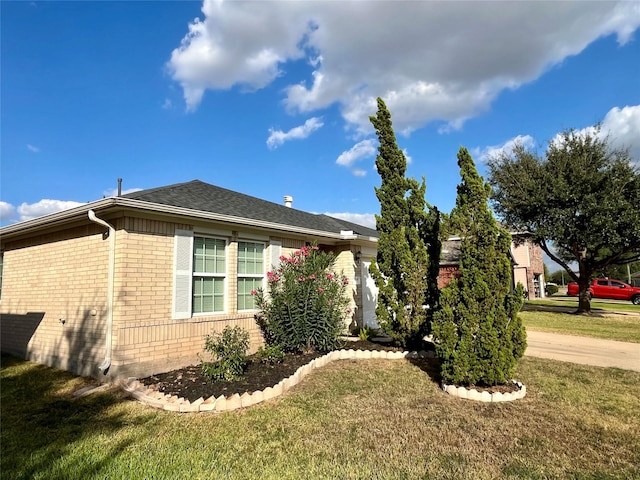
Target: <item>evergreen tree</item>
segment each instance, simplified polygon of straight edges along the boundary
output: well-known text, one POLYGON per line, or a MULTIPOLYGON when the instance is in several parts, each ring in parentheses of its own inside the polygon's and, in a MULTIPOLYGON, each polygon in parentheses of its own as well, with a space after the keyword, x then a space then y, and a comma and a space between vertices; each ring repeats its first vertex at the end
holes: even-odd
POLYGON ((419 348, 423 337, 429 330, 431 313, 436 306, 438 297, 437 280, 440 245, 438 237, 440 220, 437 209, 429 207, 430 213, 425 212, 426 203, 424 198, 426 187, 424 177, 421 183, 405 177, 407 159, 397 145, 390 114, 382 99, 378 98, 378 114, 370 119, 378 134, 379 144, 376 166, 382 180, 380 188, 375 189, 381 208, 380 215, 376 215, 376 226, 380 235, 376 261, 372 262, 370 270, 378 288, 377 318, 384 331, 405 348, 419 348))
POLYGON ((512 269, 509 252, 511 242, 510 233, 498 225, 488 206, 490 188, 478 174, 471 156, 464 147, 457 153, 461 176, 455 207, 451 213, 450 224, 461 236, 459 276, 442 290, 440 298, 440 308, 434 315, 433 330, 437 354, 441 361, 442 382, 463 385, 495 385, 504 383, 511 379, 518 359, 523 355, 526 347, 526 335, 518 315, 522 302, 522 285, 512 292, 512 269))

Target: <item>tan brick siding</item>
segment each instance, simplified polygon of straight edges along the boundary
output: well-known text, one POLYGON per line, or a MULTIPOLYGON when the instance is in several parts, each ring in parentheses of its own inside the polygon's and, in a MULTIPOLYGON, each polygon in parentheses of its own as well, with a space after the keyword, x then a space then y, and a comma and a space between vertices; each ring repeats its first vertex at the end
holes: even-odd
POLYGON ((110 242, 102 238, 103 228, 93 224, 54 234, 45 235, 18 242, 4 244, 3 288, 0 303, 1 350, 35 361, 67 369, 80 374, 97 374, 96 366, 104 360, 108 252, 110 242))
MULTIPOLYGON (((104 228, 93 223, 61 232, 4 245, 4 274, 1 304, 2 350, 46 364, 66 369, 75 373, 103 378, 97 367, 104 360, 107 313, 107 289, 109 240, 103 238, 104 228)), ((202 353, 205 335, 221 330, 227 325, 238 325, 250 332, 252 353, 264 342, 254 319, 254 311, 236 312, 237 231, 228 238, 227 311, 222 314, 194 317, 184 320, 172 320, 174 237, 176 229, 193 230, 193 225, 146 218, 126 216, 108 221, 116 228, 113 324, 112 338, 113 352, 109 378, 147 375, 198 362, 198 354, 202 353)), ((356 267, 350 246, 332 248, 337 256, 336 270, 350 278, 349 291, 352 308, 357 311, 357 285, 355 281, 356 267)), ((305 240, 277 237, 282 243, 281 254, 287 256, 305 244, 305 240)), ((223 225, 211 228, 229 229, 223 225)))

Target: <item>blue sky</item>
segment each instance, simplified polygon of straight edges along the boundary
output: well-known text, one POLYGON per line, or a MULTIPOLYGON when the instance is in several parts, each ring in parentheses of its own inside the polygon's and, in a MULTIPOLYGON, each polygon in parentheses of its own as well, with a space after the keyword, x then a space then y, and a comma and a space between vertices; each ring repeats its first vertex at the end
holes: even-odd
POLYGON ((486 155, 508 147, 517 139, 534 148, 541 148, 563 128, 588 129, 600 121, 614 143, 630 148, 637 164, 640 159, 640 2, 264 2, 181 1, 97 2, 1 1, 1 162, 0 221, 5 225, 112 195, 121 176, 124 190, 150 188, 197 179, 281 204, 283 195, 294 196, 293 208, 334 215, 370 225, 379 208, 373 188, 381 183, 374 166, 377 143, 367 116, 375 114, 375 97, 383 96, 391 112, 399 143, 409 157, 409 176, 427 178, 427 200, 445 212, 453 208, 459 177, 455 158, 460 145, 470 149, 482 174, 486 155))

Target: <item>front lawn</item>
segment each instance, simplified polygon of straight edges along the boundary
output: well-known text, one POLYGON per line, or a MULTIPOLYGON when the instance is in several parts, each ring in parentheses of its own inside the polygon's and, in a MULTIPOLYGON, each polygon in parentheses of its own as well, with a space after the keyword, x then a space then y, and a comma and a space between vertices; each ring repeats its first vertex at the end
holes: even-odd
POLYGON ((49 368, 3 356, 1 372, 1 478, 22 479, 91 479, 96 478, 171 479, 330 479, 339 478, 372 479, 428 478, 449 479, 544 478, 640 478, 640 372, 583 366, 534 358, 523 358, 516 374, 529 388, 526 398, 512 403, 486 404, 449 397, 439 389, 435 363, 414 364, 407 360, 366 360, 334 362, 316 371, 284 396, 252 408, 225 414, 176 414, 155 410, 123 397, 119 391, 108 391, 73 400, 70 394, 91 381, 49 368))
POLYGON ((561 334, 580 335, 612 340, 640 343, 640 315, 613 315, 591 316, 576 315, 567 313, 528 310, 518 313, 527 329, 561 334))

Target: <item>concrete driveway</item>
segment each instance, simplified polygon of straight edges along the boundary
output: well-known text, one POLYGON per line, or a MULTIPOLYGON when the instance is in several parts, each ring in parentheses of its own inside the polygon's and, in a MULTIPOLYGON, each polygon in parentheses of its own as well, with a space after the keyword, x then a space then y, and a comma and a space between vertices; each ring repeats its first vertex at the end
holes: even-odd
POLYGON ((602 367, 615 367, 629 370, 640 371, 640 344, 627 342, 613 341, 587 337, 533 331, 527 330, 527 337, 528 346, 524 355, 602 367))

